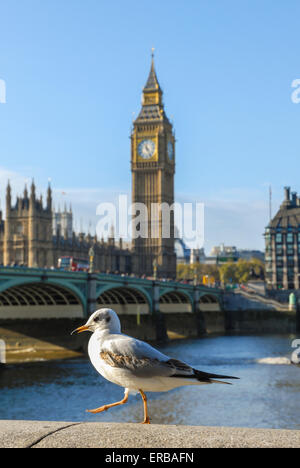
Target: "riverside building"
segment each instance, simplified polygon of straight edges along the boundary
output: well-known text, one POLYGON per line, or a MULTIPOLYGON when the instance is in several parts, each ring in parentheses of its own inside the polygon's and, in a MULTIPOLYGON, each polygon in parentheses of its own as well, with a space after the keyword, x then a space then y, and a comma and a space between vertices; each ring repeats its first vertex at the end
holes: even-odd
POLYGON ((300 199, 295 192, 291 192, 290 187, 285 187, 285 198, 281 205, 279 210, 270 222, 265 231, 265 255, 266 277, 266 286, 267 290, 292 290, 299 289, 300 261, 300 199))

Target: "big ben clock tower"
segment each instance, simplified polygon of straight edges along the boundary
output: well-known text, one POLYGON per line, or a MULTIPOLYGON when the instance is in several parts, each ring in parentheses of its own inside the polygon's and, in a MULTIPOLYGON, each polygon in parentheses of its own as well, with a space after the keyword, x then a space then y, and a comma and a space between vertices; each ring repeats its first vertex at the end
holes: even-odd
POLYGON ((131 138, 132 201, 135 207, 133 221, 133 271, 138 274, 152 275, 155 268, 159 277, 176 278, 176 257, 174 249, 174 214, 172 207, 174 199, 175 147, 175 139, 172 126, 165 113, 162 98, 162 92, 155 71, 153 53, 149 77, 143 90, 141 111, 134 122, 131 138))

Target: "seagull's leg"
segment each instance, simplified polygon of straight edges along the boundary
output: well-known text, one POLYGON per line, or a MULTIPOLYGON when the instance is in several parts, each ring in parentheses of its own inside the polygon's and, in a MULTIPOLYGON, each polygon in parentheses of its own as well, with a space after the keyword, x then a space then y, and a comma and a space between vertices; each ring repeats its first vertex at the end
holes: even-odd
POLYGON ((126 388, 125 391, 124 397, 121 401, 103 406, 95 409, 90 410, 86 410, 86 411, 94 414, 105 411, 112 407, 124 404, 126 403, 128 399, 129 389, 126 388))
POLYGON ((140 389, 139 391, 143 399, 144 409, 144 419, 143 424, 150 424, 150 419, 148 413, 147 402, 147 398, 144 392, 140 389))

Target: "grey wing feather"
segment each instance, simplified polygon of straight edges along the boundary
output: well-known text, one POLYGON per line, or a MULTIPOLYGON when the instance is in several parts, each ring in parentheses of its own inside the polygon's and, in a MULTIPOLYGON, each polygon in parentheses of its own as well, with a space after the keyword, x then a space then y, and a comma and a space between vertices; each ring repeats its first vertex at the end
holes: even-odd
MULTIPOLYGON (((160 352, 145 342, 123 335, 112 335, 109 340, 105 340, 102 344, 100 355, 103 360, 112 367, 117 367, 129 370, 135 376, 148 378, 155 377, 166 377, 196 379, 201 382, 207 383, 218 382, 215 379, 237 379, 237 377, 207 373, 195 369, 183 362, 172 358, 160 352)), ((220 383, 228 383, 226 382, 219 382, 220 383)))
POLYGON ((165 355, 146 343, 123 335, 118 335, 115 337, 111 337, 103 343, 100 355, 107 363, 113 367, 118 367, 130 370, 135 375, 141 377, 152 377, 156 376, 167 377, 175 376, 192 377, 194 372, 192 368, 186 364, 165 355))

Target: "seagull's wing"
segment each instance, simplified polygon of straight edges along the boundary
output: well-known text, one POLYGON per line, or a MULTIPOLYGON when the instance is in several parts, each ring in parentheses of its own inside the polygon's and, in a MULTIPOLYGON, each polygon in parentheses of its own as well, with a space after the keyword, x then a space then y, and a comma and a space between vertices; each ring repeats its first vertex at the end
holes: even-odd
POLYGON ((167 368, 165 364, 170 358, 144 342, 124 335, 112 335, 102 343, 100 357, 110 366, 129 370, 136 376, 143 377, 164 376, 168 376, 167 368))
POLYGON ((236 378, 234 377, 206 373, 196 370, 187 364, 178 360, 173 359, 157 350, 145 342, 123 335, 111 335, 109 339, 105 340, 102 344, 100 354, 101 359, 105 361, 110 366, 129 370, 134 375, 141 378, 164 377, 185 378, 194 379, 207 383, 213 382, 212 378, 236 378))

